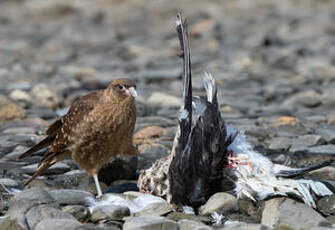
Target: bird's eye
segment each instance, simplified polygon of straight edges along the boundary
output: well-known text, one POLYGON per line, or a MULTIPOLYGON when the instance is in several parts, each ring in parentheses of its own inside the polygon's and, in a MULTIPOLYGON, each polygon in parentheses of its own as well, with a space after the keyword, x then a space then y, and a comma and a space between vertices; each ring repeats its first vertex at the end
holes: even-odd
POLYGON ((123 88, 124 90, 124 86, 122 85, 118 85, 118 89, 122 90, 123 88))

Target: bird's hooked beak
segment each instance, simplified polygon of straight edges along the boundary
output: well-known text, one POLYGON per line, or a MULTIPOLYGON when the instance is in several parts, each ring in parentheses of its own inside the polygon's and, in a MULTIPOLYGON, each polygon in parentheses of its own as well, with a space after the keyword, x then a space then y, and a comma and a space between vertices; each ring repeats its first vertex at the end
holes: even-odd
POLYGON ((131 87, 125 90, 126 95, 134 97, 134 98, 137 97, 137 93, 134 87, 131 87))

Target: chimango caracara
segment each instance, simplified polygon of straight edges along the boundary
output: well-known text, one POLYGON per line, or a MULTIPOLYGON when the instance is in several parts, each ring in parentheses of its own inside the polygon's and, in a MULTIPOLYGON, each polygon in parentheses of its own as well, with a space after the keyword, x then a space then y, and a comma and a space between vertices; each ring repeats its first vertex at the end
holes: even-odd
POLYGON ((41 160, 39 169, 35 173, 25 184, 25 186, 45 170, 57 162, 70 157, 77 163, 79 167, 87 170, 89 174, 93 176, 96 186, 98 198, 103 195, 98 180, 98 172, 102 166, 112 158, 118 154, 137 154, 137 150, 132 143, 133 134, 136 118, 135 97, 137 96, 135 83, 128 79, 124 78, 115 80, 109 85, 107 89, 93 92, 76 100, 71 106, 67 114, 60 119, 51 124, 46 132, 47 137, 24 153, 19 157, 21 159, 45 147, 49 146, 41 160))

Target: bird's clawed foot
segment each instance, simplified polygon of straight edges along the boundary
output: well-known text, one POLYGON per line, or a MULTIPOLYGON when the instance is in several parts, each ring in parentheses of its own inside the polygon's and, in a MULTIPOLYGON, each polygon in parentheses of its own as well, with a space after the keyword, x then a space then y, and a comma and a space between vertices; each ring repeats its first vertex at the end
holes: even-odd
POLYGON ((101 201, 103 196, 103 194, 99 194, 101 195, 97 194, 96 196, 96 200, 99 201, 101 201))

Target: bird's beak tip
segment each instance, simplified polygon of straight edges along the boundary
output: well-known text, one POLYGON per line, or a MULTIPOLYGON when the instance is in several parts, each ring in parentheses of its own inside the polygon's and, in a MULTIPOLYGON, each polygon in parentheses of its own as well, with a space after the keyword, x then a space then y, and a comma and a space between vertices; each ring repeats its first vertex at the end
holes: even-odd
POLYGON ((126 90, 126 94, 135 98, 136 96, 137 98, 137 93, 134 87, 130 87, 130 88, 126 90))

